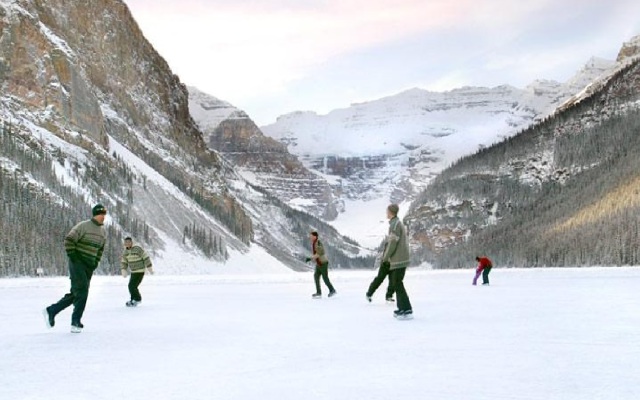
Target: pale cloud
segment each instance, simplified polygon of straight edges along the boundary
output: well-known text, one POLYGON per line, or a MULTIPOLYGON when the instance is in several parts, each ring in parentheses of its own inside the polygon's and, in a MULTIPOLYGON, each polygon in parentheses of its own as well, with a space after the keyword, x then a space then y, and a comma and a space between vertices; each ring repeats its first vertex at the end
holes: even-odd
MULTIPOLYGON (((640 10, 633 0, 617 0, 604 5, 598 0, 538 0, 522 2, 511 0, 295 0, 213 0, 125 0, 146 36, 184 82, 231 102, 256 114, 267 109, 271 116, 261 115, 260 119, 273 119, 277 113, 308 107, 323 109, 329 107, 330 97, 314 80, 334 74, 337 61, 344 73, 340 84, 327 81, 324 86, 332 86, 335 108, 353 99, 362 99, 371 94, 392 94, 412 84, 423 85, 432 90, 443 90, 469 83, 478 84, 484 74, 504 75, 505 69, 518 69, 521 76, 557 69, 570 54, 591 54, 587 48, 597 39, 579 42, 577 49, 551 43, 547 44, 550 49, 517 49, 519 40, 525 48, 531 31, 566 25, 571 29, 580 14, 590 12, 597 17, 600 9, 605 6, 610 17, 624 21, 632 31, 640 26, 632 21, 640 10), (417 55, 400 49, 396 53, 421 70, 411 72, 403 67, 404 81, 398 72, 399 60, 388 60, 394 50, 417 38, 423 38, 430 47, 416 46, 417 55), (358 74, 365 75, 374 63, 377 75, 368 84, 358 79, 358 74), (432 62, 428 69, 420 61, 421 54, 432 62), (364 64, 357 54, 369 54, 364 64), (386 64, 395 67, 385 73, 383 69, 386 64), (314 98, 325 101, 314 106, 314 98), (437 65, 451 63, 447 68, 437 65), (351 81, 359 81, 357 88, 351 81)), ((546 77, 534 74, 530 79, 546 77)), ((603 43, 612 39, 603 36, 603 43)))
POLYGON ((511 20, 517 20, 537 8, 543 7, 546 1, 531 4, 508 1, 483 2, 468 0, 453 2, 449 0, 431 1, 410 0, 400 1, 383 0, 375 1, 333 1, 319 2, 308 8, 281 7, 282 2, 273 1, 259 2, 205 2, 201 1, 159 2, 127 0, 146 35, 185 80, 197 80, 205 74, 225 92, 233 88, 244 96, 254 92, 277 92, 283 90, 289 82, 305 77, 310 69, 344 53, 396 41, 424 32, 441 29, 457 24, 488 30, 495 29, 496 15, 509 15, 511 20))

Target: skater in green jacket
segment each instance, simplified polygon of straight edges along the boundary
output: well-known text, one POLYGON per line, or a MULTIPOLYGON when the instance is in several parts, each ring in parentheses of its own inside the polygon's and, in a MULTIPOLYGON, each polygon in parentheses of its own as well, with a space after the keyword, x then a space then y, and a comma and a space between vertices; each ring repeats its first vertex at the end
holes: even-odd
POLYGON ((128 287, 130 295, 130 300, 125 303, 127 307, 134 307, 141 303, 142 298, 138 288, 144 277, 146 269, 151 274, 153 274, 153 269, 151 260, 147 253, 138 245, 134 245, 131 237, 126 237, 124 241, 125 249, 121 257, 121 273, 124 278, 126 278, 130 269, 131 272, 128 287))
POLYGON ((90 283, 93 273, 99 265, 104 249, 106 241, 106 233, 103 224, 108 210, 101 204, 97 204, 92 209, 93 217, 74 226, 64 239, 64 245, 68 258, 68 265, 71 284, 70 292, 66 294, 56 303, 43 310, 46 325, 50 328, 55 325, 55 316, 60 312, 73 304, 73 312, 71 318, 71 333, 80 333, 84 327, 81 321, 88 297, 90 283))

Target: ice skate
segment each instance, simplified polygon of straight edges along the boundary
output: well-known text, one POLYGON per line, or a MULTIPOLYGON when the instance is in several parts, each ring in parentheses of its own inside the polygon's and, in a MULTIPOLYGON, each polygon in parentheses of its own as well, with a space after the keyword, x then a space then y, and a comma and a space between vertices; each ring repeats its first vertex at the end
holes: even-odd
POLYGON ((399 320, 409 320, 413 319, 413 315, 412 310, 398 310, 394 312, 394 317, 399 320))
POLYGON ((55 316, 54 314, 50 312, 49 307, 46 307, 42 312, 45 322, 45 323, 48 328, 52 328, 55 324, 55 316))

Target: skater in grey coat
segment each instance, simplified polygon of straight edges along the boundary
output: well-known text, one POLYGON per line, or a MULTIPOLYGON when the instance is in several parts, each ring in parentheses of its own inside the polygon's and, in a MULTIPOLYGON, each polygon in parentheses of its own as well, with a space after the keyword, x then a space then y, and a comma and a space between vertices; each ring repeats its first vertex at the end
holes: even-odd
POLYGON ((399 207, 397 204, 392 204, 387 207, 386 213, 389 220, 389 228, 382 260, 383 264, 386 264, 390 272, 390 280, 393 289, 396 293, 398 309, 394 313, 394 317, 401 319, 411 319, 413 314, 411 304, 403 282, 406 270, 410 263, 410 251, 408 243, 406 228, 398 217, 399 207))

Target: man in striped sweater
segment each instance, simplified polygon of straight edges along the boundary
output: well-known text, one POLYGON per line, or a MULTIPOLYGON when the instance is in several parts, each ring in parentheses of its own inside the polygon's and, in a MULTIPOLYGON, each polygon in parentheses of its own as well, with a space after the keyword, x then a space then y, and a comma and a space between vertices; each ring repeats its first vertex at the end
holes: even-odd
POLYGON ((96 204, 92 210, 93 218, 79 223, 73 227, 63 240, 68 259, 68 265, 71 284, 70 293, 65 294, 58 302, 47 307, 43 312, 47 326, 51 328, 55 323, 55 316, 70 305, 74 306, 71 318, 71 333, 78 333, 82 331, 83 325, 81 321, 88 297, 90 282, 93 273, 98 266, 101 259, 106 241, 106 232, 103 226, 107 211, 103 204, 96 204))
POLYGON ((138 288, 144 277, 145 269, 149 271, 150 274, 153 274, 153 270, 151 260, 145 251, 138 245, 133 245, 132 237, 126 237, 124 241, 125 249, 121 258, 121 268, 122 276, 126 279, 130 268, 131 274, 128 286, 130 296, 130 300, 126 302, 126 307, 134 307, 138 305, 142 299, 138 288))

